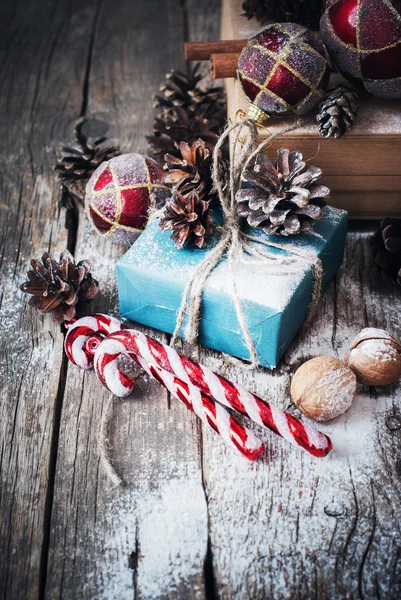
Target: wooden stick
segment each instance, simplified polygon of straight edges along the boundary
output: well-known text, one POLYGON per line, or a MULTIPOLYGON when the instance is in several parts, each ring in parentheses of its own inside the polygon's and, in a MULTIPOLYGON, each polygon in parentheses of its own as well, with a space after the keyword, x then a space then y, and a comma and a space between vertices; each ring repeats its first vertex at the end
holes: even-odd
POLYGON ((210 64, 210 74, 213 79, 219 79, 223 78, 236 77, 236 72, 237 70, 240 53, 227 53, 225 54, 212 54, 210 64))
POLYGON ((186 42, 184 45, 184 49, 185 59, 188 61, 205 60, 209 60, 212 54, 231 53, 240 53, 246 44, 248 39, 243 39, 241 40, 226 40, 218 41, 220 40, 205 42, 186 42))

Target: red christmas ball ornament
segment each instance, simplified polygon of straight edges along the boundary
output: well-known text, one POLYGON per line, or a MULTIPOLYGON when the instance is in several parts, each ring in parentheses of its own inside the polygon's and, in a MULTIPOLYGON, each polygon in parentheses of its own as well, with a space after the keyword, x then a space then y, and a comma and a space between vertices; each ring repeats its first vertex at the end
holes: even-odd
POLYGON ((282 23, 266 26, 249 39, 240 56, 238 67, 238 74, 243 90, 251 102, 248 116, 258 122, 262 122, 270 115, 277 115, 291 111, 299 115, 306 113, 323 99, 329 81, 331 66, 328 54, 323 44, 315 34, 304 27, 293 23, 282 23))
POLYGON ((377 96, 385 98, 401 98, 401 0, 328 0, 328 5, 322 18, 320 30, 322 39, 326 46, 333 61, 340 72, 361 79, 366 90, 377 96))
POLYGON ((87 212, 91 221, 98 232, 104 236, 109 236, 116 242, 129 245, 133 242, 139 232, 143 230, 147 222, 149 211, 162 206, 171 193, 170 189, 164 182, 165 174, 162 168, 152 159, 133 153, 118 156, 102 163, 94 172, 87 183, 85 201, 87 212))

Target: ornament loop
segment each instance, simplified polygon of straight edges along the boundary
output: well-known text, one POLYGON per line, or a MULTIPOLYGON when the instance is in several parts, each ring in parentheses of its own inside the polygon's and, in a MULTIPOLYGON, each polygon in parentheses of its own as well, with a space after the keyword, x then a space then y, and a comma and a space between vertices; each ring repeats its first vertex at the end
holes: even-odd
POLYGON ((254 120, 257 125, 263 125, 270 117, 268 114, 259 108, 254 104, 250 102, 248 110, 247 117, 253 120, 254 120))

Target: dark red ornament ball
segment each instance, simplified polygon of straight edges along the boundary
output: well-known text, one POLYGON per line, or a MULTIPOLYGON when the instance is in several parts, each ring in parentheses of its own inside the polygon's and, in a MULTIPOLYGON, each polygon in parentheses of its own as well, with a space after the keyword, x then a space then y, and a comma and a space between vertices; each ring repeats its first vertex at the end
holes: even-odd
POLYGON ((319 103, 324 96, 329 81, 331 66, 328 54, 323 44, 314 33, 300 25, 292 23, 282 23, 266 26, 249 39, 240 56, 238 67, 238 74, 243 90, 251 102, 248 115, 261 122, 267 115, 275 115, 291 111, 301 115, 307 112, 319 103))
POLYGON ((113 240, 126 245, 130 245, 144 228, 148 219, 149 211, 161 207, 171 194, 171 190, 164 182, 165 174, 163 170, 154 160, 139 154, 125 154, 114 158, 101 164, 92 175, 86 187, 85 204, 90 219, 99 233, 105 236, 110 236, 113 240))
POLYGON ((335 65, 340 72, 362 80, 365 88, 374 95, 385 98, 401 98, 401 0, 328 0, 328 5, 321 21, 321 36, 335 65))

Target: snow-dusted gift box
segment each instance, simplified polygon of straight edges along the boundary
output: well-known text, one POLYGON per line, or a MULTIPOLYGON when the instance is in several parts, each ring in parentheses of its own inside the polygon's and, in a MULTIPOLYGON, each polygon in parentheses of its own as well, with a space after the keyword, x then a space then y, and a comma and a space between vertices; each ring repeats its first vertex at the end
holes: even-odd
MULTIPOLYGON (((278 274, 265 265, 261 267, 256 261, 238 261, 232 274, 229 269, 227 260, 223 258, 207 279, 203 292, 199 329, 199 342, 208 347, 248 360, 250 356, 244 340, 233 301, 232 276, 235 281, 242 309, 261 365, 274 368, 304 322, 311 301, 314 277, 312 263, 300 260, 296 273, 278 274)), ((161 232, 156 218, 149 225, 117 265, 117 278, 121 316, 171 334, 175 331, 177 314, 181 304, 184 289, 189 278, 196 268, 219 240, 216 234, 205 249, 176 249, 168 232, 161 232)), ((324 218, 317 223, 313 231, 288 238, 281 236, 268 236, 258 229, 247 230, 254 235, 278 243, 289 250, 268 247, 270 251, 283 255, 292 255, 291 248, 307 250, 321 258, 323 269, 323 289, 334 276, 342 262, 347 228, 347 212, 326 206, 324 218)))

